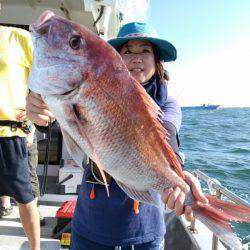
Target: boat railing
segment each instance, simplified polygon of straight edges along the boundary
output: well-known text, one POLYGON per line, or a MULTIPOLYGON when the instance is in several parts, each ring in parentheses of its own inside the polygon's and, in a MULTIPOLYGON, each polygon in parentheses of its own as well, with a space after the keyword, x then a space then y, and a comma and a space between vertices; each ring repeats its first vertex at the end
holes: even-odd
MULTIPOLYGON (((229 199, 235 203, 241 205, 245 206, 250 208, 250 204, 245 200, 236 195, 230 191, 226 188, 221 185, 221 184, 217 179, 211 178, 199 170, 197 170, 193 171, 193 173, 196 177, 206 182, 207 185, 209 189, 210 194, 215 196, 220 199, 221 199, 223 194, 225 196, 229 199)), ((219 241, 218 237, 213 234, 212 245, 212 250, 218 250, 219 242, 219 241)), ((189 230, 192 232, 196 232, 195 225, 195 220, 193 220, 190 225, 189 230)))

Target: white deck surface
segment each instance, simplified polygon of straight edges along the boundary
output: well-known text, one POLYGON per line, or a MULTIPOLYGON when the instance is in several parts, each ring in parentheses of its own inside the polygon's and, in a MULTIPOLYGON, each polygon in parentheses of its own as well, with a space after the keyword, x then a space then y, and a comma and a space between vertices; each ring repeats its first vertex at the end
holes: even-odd
MULTIPOLYGON (((22 226, 19 219, 19 214, 17 206, 14 206, 13 213, 6 217, 0 218, 0 249, 3 250, 20 250, 18 249, 24 250, 29 249, 29 246, 27 238, 24 233, 22 226)), ((52 231, 56 224, 55 214, 59 207, 57 206, 48 206, 40 205, 39 210, 44 217, 46 222, 45 226, 41 227, 41 250, 60 250, 60 244, 59 240, 51 239, 52 231)))

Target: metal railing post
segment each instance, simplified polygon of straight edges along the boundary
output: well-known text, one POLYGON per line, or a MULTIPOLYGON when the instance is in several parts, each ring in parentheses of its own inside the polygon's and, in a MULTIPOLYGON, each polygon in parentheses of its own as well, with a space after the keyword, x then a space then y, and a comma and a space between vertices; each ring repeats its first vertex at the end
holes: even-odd
MULTIPOLYGON (((215 234, 213 234, 212 241, 212 250, 218 250, 219 239, 218 238, 215 234)), ((221 194, 220 190, 216 190, 215 196, 220 199, 221 199, 221 194)))
POLYGON ((198 233, 197 229, 195 227, 195 218, 191 221, 190 226, 188 226, 189 231, 193 234, 198 233))
MULTIPOLYGON (((189 231, 193 234, 198 233, 197 229, 195 227, 195 221, 196 219, 195 218, 191 221, 190 226, 188 226, 189 231)), ((198 178, 198 175, 195 173, 194 172, 194 176, 198 178)))

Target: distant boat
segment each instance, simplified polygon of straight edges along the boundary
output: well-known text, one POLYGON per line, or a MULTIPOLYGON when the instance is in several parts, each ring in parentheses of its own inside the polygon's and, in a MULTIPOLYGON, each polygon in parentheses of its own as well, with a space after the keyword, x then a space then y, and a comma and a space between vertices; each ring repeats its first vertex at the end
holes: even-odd
POLYGON ((200 106, 185 106, 180 108, 183 110, 214 110, 218 108, 219 108, 220 105, 212 105, 208 104, 204 104, 200 106))

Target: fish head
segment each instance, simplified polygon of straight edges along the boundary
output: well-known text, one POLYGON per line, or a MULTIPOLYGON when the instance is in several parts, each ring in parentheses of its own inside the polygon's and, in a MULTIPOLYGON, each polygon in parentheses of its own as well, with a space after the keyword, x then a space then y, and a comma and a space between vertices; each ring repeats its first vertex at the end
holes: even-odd
POLYGON ((84 98, 84 90, 88 91, 96 85, 106 81, 99 80, 100 77, 112 75, 107 73, 107 69, 112 72, 112 65, 117 68, 121 63, 123 66, 122 60, 117 52, 107 43, 102 39, 82 25, 76 23, 56 15, 50 11, 45 11, 34 24, 30 25, 34 46, 33 61, 29 76, 28 83, 29 89, 36 93, 40 94, 50 110, 54 114, 62 129, 67 147, 74 160, 80 165, 84 151, 90 158, 92 153, 87 140, 82 134, 80 128, 86 124, 84 113, 77 110, 82 104, 85 108, 85 101, 92 98, 84 98))
POLYGON ((83 26, 56 15, 50 11, 45 11, 34 24, 30 25, 30 30, 32 34, 34 46, 33 61, 29 76, 28 85, 31 90, 44 96, 53 95, 61 95, 69 92, 79 87, 84 81, 89 74, 98 75, 98 71, 102 67, 98 67, 95 65, 100 65, 100 58, 102 58, 100 50, 108 44, 92 32, 83 26))

